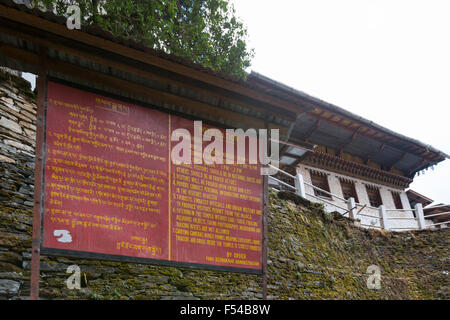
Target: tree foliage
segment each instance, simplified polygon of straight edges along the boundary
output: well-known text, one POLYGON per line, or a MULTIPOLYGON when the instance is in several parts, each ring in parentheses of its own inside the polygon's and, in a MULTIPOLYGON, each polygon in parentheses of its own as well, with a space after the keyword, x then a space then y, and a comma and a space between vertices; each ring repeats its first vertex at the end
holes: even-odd
POLYGON ((58 14, 65 15, 69 5, 75 4, 80 7, 83 19, 82 24, 96 25, 116 36, 135 40, 155 49, 189 59, 206 67, 244 79, 246 75, 245 69, 249 66, 254 53, 246 44, 247 31, 243 24, 237 17, 233 6, 226 0, 86 0, 40 0, 40 5, 52 10, 58 14))

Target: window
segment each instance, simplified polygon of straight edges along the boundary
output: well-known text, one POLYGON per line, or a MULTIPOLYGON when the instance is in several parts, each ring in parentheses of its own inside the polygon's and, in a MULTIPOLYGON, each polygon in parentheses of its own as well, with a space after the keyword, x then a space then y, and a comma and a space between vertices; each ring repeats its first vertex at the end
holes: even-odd
POLYGON ((366 188, 370 204, 370 206, 374 207, 378 207, 383 204, 382 203, 381 197, 380 195, 379 188, 371 186, 366 185, 366 188))
POLYGON ((396 192, 391 192, 394 202, 396 210, 397 209, 403 209, 403 207, 400 196, 400 193, 396 192))
POLYGON ((343 195, 346 200, 347 200, 352 197, 353 198, 355 199, 355 202, 358 202, 358 198, 357 196, 354 182, 353 182, 349 180, 340 179, 340 182, 343 195))
MULTIPOLYGON (((326 191, 330 192, 327 176, 326 174, 319 172, 314 171, 310 171, 311 179, 312 183, 314 186, 326 191)), ((316 196, 330 198, 331 200, 331 196, 328 194, 316 189, 314 189, 314 193, 316 196)))

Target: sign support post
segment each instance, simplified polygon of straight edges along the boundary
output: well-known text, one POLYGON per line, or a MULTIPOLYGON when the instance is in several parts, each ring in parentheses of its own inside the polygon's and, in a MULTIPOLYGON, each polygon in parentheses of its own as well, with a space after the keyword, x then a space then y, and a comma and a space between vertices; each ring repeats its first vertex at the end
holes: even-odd
POLYGON ((267 300, 267 270, 268 248, 268 223, 267 219, 268 207, 268 176, 263 176, 263 205, 262 218, 263 232, 262 255, 262 272, 263 280, 262 278, 263 286, 263 300, 267 300))
POLYGON ((45 65, 46 47, 41 47, 40 51, 43 62, 37 81, 37 89, 38 93, 37 100, 37 118, 36 141, 35 159, 34 198, 32 248, 31 273, 30 296, 30 300, 39 300, 40 259, 41 227, 41 215, 43 207, 42 181, 43 177, 44 155, 44 127, 45 107, 47 92, 47 73, 45 65))
MULTIPOLYGON (((268 187, 269 189, 268 180, 268 175, 263 175, 263 196, 262 225, 263 229, 262 231, 263 235, 262 252, 262 270, 263 280, 262 278, 263 286, 263 300, 267 300, 267 271, 268 249, 268 210, 269 200, 268 187)), ((266 120, 265 124, 265 128, 268 132, 267 137, 268 144, 267 148, 268 152, 267 153, 271 155, 272 150, 271 149, 271 136, 268 123, 266 120)), ((266 169, 269 169, 268 165, 266 169)))

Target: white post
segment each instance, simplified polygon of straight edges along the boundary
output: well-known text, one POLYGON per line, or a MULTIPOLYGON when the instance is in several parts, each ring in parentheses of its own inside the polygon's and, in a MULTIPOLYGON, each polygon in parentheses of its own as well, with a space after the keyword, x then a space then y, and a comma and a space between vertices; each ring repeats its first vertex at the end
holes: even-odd
POLYGON ((389 230, 388 227, 388 222, 386 210, 384 205, 380 205, 379 210, 380 222, 380 226, 381 224, 382 229, 389 230))
POLYGON ((415 206, 416 219, 417 219, 419 229, 424 229, 426 228, 424 216, 422 204, 421 203, 417 203, 415 206))
POLYGON ((300 173, 297 173, 295 180, 295 182, 296 194, 302 197, 302 198, 306 198, 305 186, 304 182, 303 177, 300 173))
POLYGON ((350 218, 355 220, 357 218, 356 215, 356 211, 355 213, 356 207, 355 209, 356 205, 355 200, 353 197, 350 197, 347 202, 347 204, 349 212, 349 216, 350 218))

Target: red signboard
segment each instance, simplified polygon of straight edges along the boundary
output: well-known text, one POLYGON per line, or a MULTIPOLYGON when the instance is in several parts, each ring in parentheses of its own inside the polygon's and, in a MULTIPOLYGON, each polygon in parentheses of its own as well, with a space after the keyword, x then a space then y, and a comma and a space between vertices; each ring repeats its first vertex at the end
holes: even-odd
POLYGON ((215 164, 173 164, 170 155, 175 142, 171 142, 171 133, 180 127, 194 133, 194 121, 54 82, 48 82, 45 149, 43 232, 41 245, 43 253, 96 257, 108 259, 203 267, 248 272, 260 272, 262 267, 262 178, 259 165, 215 164))

